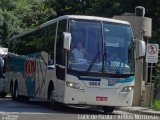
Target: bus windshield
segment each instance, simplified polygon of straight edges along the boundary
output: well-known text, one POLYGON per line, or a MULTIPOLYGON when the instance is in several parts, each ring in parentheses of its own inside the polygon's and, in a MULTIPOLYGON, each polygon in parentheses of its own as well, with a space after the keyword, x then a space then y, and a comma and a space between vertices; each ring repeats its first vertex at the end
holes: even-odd
POLYGON ((69 56, 69 68, 74 69, 79 71, 96 72, 114 73, 129 74, 134 72, 134 55, 132 51, 133 47, 131 47, 132 45, 132 35, 131 30, 129 25, 113 23, 109 22, 94 21, 80 20, 70 20, 70 31, 72 36, 71 49, 69 56))

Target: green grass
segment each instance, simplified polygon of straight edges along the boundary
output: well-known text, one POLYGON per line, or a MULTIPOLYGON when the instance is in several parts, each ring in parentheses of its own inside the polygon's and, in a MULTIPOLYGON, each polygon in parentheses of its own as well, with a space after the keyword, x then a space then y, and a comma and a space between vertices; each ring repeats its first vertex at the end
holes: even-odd
POLYGON ((155 100, 152 104, 152 108, 155 110, 160 111, 160 100, 155 100))

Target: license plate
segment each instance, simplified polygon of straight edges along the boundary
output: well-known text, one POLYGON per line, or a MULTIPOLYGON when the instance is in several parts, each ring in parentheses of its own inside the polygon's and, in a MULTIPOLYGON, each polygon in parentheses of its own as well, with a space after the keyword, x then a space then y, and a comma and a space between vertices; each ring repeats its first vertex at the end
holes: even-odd
POLYGON ((96 101, 107 101, 109 99, 107 97, 99 96, 97 96, 96 99, 96 101))

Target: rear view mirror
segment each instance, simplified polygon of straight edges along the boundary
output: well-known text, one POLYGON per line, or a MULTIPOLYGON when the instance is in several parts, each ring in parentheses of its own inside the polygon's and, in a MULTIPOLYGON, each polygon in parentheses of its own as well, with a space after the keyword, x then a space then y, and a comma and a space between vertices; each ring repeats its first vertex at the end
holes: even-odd
POLYGON ((70 50, 71 38, 71 33, 65 32, 63 33, 64 37, 64 49, 69 51, 70 50))
POLYGON ((144 41, 140 40, 134 40, 136 44, 135 43, 136 47, 136 58, 144 57, 145 55, 146 49, 146 45, 144 41))

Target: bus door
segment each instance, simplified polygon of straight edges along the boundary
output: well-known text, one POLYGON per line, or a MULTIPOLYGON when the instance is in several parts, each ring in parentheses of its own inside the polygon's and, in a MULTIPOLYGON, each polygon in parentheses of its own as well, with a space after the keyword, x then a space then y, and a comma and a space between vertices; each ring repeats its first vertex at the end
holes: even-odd
POLYGON ((63 46, 63 32, 67 31, 66 30, 67 20, 63 20, 59 22, 58 27, 57 37, 56 46, 56 76, 58 83, 58 88, 57 99, 59 102, 63 102, 64 95, 65 85, 65 54, 63 46))

